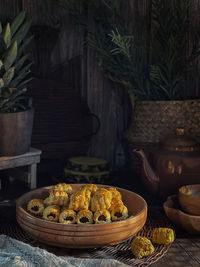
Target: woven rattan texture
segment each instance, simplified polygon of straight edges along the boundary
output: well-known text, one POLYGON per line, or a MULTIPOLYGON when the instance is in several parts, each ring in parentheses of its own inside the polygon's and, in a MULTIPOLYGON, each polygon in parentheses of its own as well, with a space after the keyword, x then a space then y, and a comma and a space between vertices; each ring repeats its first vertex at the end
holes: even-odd
POLYGON ((175 133, 176 127, 183 127, 187 136, 188 135, 195 138, 200 141, 200 101, 198 98, 197 100, 173 101, 140 101, 136 102, 133 110, 131 124, 126 134, 127 138, 133 142, 143 142, 156 143, 163 139, 167 135, 175 133))
MULTIPOLYGON (((110 246, 96 249, 73 249, 57 248, 46 245, 38 242, 34 240, 25 232, 20 227, 17 223, 15 217, 15 207, 2 207, 0 208, 2 216, 0 216, 0 234, 4 234, 33 246, 37 246, 46 250, 58 256, 69 256, 87 258, 105 258, 115 259, 128 265, 133 266, 149 266, 157 261, 165 255, 168 250, 170 246, 168 245, 155 245, 155 252, 149 256, 139 260, 134 257, 130 249, 130 245, 134 237, 131 238, 119 244, 114 246, 110 246)), ((147 221, 143 228, 137 235, 145 236, 151 238, 152 230, 156 227, 171 227, 171 226, 167 218, 158 210, 157 211, 153 210, 155 211, 149 213, 147 221)))
MULTIPOLYGON (((106 247, 99 249, 92 256, 99 255, 101 251, 103 256, 104 253, 107 257, 115 259, 124 263, 131 266, 136 266, 140 267, 145 266, 149 266, 154 263, 158 261, 159 259, 163 257, 168 250, 170 246, 171 245, 154 245, 155 249, 154 253, 140 260, 135 258, 131 252, 130 247, 130 245, 134 237, 131 238, 119 244, 114 246, 106 247)), ((151 239, 152 235, 152 230, 157 227, 172 227, 169 223, 169 222, 164 216, 160 215, 163 214, 158 211, 154 211, 154 213, 149 214, 147 221, 145 225, 142 230, 137 233, 137 235, 143 236, 147 237, 151 239)))

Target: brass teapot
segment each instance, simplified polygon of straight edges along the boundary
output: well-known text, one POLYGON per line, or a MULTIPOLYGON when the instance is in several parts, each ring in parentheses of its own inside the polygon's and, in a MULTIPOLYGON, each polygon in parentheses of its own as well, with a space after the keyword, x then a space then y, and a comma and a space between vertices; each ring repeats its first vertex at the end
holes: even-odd
POLYGON ((145 187, 148 191, 155 194, 163 199, 172 194, 177 194, 180 187, 185 185, 192 184, 200 184, 200 146, 195 140, 185 136, 183 128, 177 128, 175 136, 170 136, 161 141, 159 145, 159 150, 152 152, 152 164, 150 164, 143 150, 139 149, 134 150, 141 162, 141 168, 142 180, 145 187))

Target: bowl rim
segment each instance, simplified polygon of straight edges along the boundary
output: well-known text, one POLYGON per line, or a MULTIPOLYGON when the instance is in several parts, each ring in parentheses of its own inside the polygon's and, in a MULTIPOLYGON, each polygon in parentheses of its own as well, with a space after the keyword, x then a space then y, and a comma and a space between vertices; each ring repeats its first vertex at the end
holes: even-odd
POLYGON ((177 198, 178 200, 178 194, 176 194, 168 196, 167 200, 163 203, 163 207, 164 209, 166 208, 175 210, 187 217, 191 218, 198 219, 200 220, 200 216, 196 215, 193 215, 186 213, 180 209, 179 208, 175 208, 173 205, 172 207, 168 206, 168 203, 171 203, 169 202, 173 203, 174 206, 174 200, 172 199, 177 198))
POLYGON ((188 185, 182 186, 180 187, 178 192, 178 196, 183 195, 189 198, 194 199, 200 199, 200 197, 192 195, 193 194, 188 194, 187 188, 188 189, 199 188, 200 191, 200 184, 191 184, 193 185, 188 185))
MULTIPOLYGON (((100 187, 103 187, 108 188, 113 187, 119 190, 133 194, 143 203, 143 208, 137 213, 134 216, 132 215, 126 219, 109 223, 103 224, 89 224, 85 225, 77 224, 65 224, 56 222, 48 221, 33 215, 25 210, 21 205, 21 203, 25 197, 31 193, 39 191, 43 190, 42 189, 47 191, 53 187, 54 185, 42 187, 27 192, 19 197, 16 202, 16 210, 19 210, 30 219, 35 220, 42 223, 48 224, 50 228, 54 226, 58 226, 68 228, 73 228, 76 230, 82 230, 86 233, 86 230, 91 231, 94 229, 93 231, 103 228, 106 226, 110 226, 120 227, 138 217, 143 213, 146 212, 147 214, 148 206, 146 201, 143 197, 136 193, 132 191, 122 188, 114 186, 99 184, 94 184, 100 187)), ((85 185, 85 183, 81 183, 83 184, 69 184, 72 185, 85 185)))

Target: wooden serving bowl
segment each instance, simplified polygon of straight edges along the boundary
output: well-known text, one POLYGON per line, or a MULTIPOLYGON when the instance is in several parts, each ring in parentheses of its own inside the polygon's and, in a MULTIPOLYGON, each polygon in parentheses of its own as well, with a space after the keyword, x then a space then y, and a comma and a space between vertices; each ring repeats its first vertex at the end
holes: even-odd
MULTIPOLYGON (((147 216, 147 205, 145 200, 137 194, 121 188, 117 188, 122 195, 122 200, 127 207, 129 212, 129 218, 121 221, 108 223, 109 224, 97 224, 85 225, 73 224, 69 225, 65 224, 47 221, 34 216, 27 212, 26 209, 27 203, 34 198, 41 198, 43 199, 48 196, 49 191, 52 187, 50 186, 37 189, 29 192, 23 195, 17 200, 16 207, 16 217, 20 226, 36 240, 53 246, 72 248, 88 248, 101 247, 107 245, 117 244, 134 235, 144 226, 147 216)), ((82 184, 71 184, 73 191, 79 189, 82 184)), ((102 185, 96 185, 100 187, 108 188, 110 186, 102 185)))
POLYGON ((182 186, 179 190, 179 192, 178 197, 179 195, 179 201, 180 205, 183 210, 184 211, 192 215, 195 215, 200 216, 200 184, 196 184, 194 185, 190 185, 182 186))
POLYGON ((167 201, 163 204, 163 208, 164 208, 166 214, 171 221, 178 226, 182 227, 184 230, 191 234, 200 234, 200 216, 196 216, 185 213, 182 211, 181 211, 178 198, 178 195, 173 195, 168 197, 167 201))

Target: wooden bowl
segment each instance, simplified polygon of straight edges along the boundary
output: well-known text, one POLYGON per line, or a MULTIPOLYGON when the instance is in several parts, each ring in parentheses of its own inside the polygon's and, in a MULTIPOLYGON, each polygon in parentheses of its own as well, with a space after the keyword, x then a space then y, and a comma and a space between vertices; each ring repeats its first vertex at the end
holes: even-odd
MULTIPOLYGON (((17 200, 16 209, 16 217, 20 226, 36 240, 54 246, 70 248, 90 248, 99 247, 107 245, 117 244, 134 235, 144 226, 147 216, 147 205, 145 200, 137 194, 127 190, 119 188, 117 188, 122 195, 123 202, 127 206, 129 213, 129 218, 121 221, 104 224, 80 225, 78 224, 70 225, 47 221, 44 220, 31 215, 26 210, 27 203, 34 198, 41 198, 43 199, 48 196, 48 192, 52 187, 50 186, 37 189, 29 192, 23 195, 17 200)), ((73 191, 79 189, 82 184, 71 184, 73 191)), ((110 186, 102 185, 98 185, 98 187, 103 187, 107 188, 110 186)))
POLYGON ((179 192, 178 197, 179 195, 179 201, 180 205, 183 210, 184 211, 192 215, 195 215, 200 216, 200 184, 196 184, 194 185, 190 185, 182 186, 179 190, 179 192))
POLYGON ((191 234, 200 234, 200 216, 196 216, 187 214, 182 211, 181 211, 178 198, 178 195, 173 195, 168 197, 167 201, 163 204, 163 208, 164 208, 166 214, 171 221, 178 226, 182 227, 184 230, 191 234))

